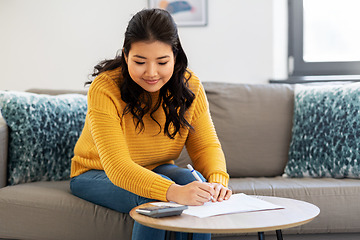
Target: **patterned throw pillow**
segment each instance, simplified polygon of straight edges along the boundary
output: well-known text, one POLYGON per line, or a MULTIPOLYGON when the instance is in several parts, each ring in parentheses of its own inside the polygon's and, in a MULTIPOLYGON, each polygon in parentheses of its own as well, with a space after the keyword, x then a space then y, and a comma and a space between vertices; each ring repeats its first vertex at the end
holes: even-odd
POLYGON ((360 178, 360 83, 353 83, 344 85, 306 86, 297 86, 295 89, 295 101, 293 121, 292 138, 289 153, 289 161, 285 169, 285 173, 289 176, 294 177, 322 177, 345 178, 360 178))
POLYGON ((2 115, 10 129, 9 134, 8 165, 8 184, 13 185, 25 182, 39 181, 62 180, 69 179, 70 175, 70 166, 75 144, 81 133, 85 120, 87 105, 86 96, 78 94, 67 94, 55 96, 35 94, 31 93, 10 91, 0 91, 0 106, 2 115))

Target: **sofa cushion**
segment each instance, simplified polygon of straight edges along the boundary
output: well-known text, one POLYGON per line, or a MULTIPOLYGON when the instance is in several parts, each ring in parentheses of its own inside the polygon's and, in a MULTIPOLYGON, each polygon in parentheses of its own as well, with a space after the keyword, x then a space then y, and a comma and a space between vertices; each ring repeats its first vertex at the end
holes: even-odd
POLYGON ((289 152, 289 161, 284 172, 291 177, 326 177, 341 178, 345 177, 356 178, 360 177, 360 83, 352 83, 354 84, 338 85, 304 86, 297 86, 295 90, 294 124, 293 125, 291 146, 289 152))
POLYGON ((115 240, 119 239, 130 240, 134 221, 129 215, 96 205, 76 197, 72 195, 70 190, 69 181, 56 181, 39 182, 24 183, 13 186, 9 186, 0 189, 0 238, 13 239, 27 239, 46 240, 50 239, 67 240, 75 240, 79 239, 96 240, 100 239, 115 240))
MULTIPOLYGON (((232 177, 248 177, 273 176, 282 175, 288 159, 288 153, 291 137, 292 118, 293 110, 293 89, 290 85, 282 84, 252 85, 205 82, 203 84, 208 98, 211 115, 220 141, 225 155, 228 173, 232 177)), ((190 160, 186 152, 184 150, 176 164, 185 167, 190 160)))
POLYGON ((86 96, 78 94, 68 94, 56 96, 43 95, 23 92, 7 91, 0 91, 0 106, 3 117, 10 129, 9 136, 8 163, 8 184, 13 185, 23 182, 27 182, 45 180, 60 180, 69 179, 70 175, 70 165, 74 146, 82 130, 84 124, 87 107, 86 96))
MULTIPOLYGON (((345 179, 323 178, 316 179, 312 178, 291 178, 278 176, 271 178, 231 178, 229 184, 234 193, 243 193, 252 195, 275 196, 296 199, 308 202, 313 204, 320 208, 320 214, 311 222, 301 226, 282 230, 286 234, 325 233, 348 232, 360 232, 360 209, 358 204, 360 197, 360 179, 345 179)), ((344 236, 338 239, 346 239, 344 236)))

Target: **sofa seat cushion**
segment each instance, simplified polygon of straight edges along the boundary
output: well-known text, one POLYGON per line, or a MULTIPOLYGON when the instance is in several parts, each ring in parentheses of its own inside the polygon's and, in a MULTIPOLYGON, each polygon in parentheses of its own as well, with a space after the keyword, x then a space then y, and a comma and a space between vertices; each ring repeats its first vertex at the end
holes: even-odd
POLYGON ((57 182, 38 182, 28 183, 5 187, 0 189, 0 238, 19 239, 30 239, 43 240, 57 239, 78 240, 80 235, 84 239, 131 239, 133 220, 129 215, 117 212, 91 203, 76 197, 70 193, 69 181, 59 181, 57 182))
POLYGON ((294 234, 303 233, 313 233, 360 232, 360 210, 359 206, 360 192, 360 180, 356 179, 344 179, 322 178, 318 179, 310 178, 290 178, 278 176, 271 178, 235 178, 230 179, 229 186, 235 194, 241 192, 251 195, 261 195, 282 197, 296 199, 308 202, 314 204, 320 208, 320 214, 311 222, 302 226, 297 227, 284 230, 284 233, 294 234))

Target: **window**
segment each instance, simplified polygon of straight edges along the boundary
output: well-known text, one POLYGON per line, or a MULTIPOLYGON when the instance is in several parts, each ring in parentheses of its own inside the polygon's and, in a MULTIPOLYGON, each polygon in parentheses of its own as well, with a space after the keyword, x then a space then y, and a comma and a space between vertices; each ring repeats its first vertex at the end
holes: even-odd
POLYGON ((288 52, 288 71, 289 79, 315 80, 360 80, 360 30, 359 26, 360 20, 360 15, 358 12, 360 8, 360 0, 288 0, 289 21, 288 52))

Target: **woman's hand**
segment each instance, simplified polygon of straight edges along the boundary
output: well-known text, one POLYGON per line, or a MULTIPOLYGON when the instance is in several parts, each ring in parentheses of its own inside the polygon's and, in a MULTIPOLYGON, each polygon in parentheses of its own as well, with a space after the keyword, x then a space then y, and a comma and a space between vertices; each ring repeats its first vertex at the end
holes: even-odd
POLYGON ((202 183, 198 181, 195 181, 183 186, 176 184, 172 184, 169 188, 166 195, 168 201, 172 201, 180 204, 197 206, 202 205, 206 202, 208 202, 215 193, 215 188, 211 185, 208 183, 202 183))
POLYGON ((215 193, 214 193, 212 201, 214 202, 218 201, 220 202, 224 200, 228 200, 231 196, 232 195, 232 191, 229 189, 223 186, 222 184, 218 183, 209 183, 207 184, 213 188, 215 193))

